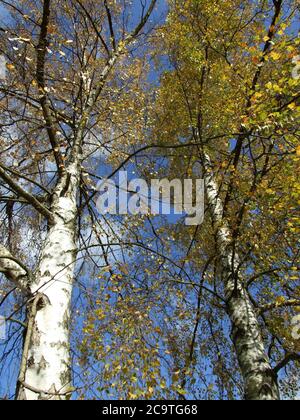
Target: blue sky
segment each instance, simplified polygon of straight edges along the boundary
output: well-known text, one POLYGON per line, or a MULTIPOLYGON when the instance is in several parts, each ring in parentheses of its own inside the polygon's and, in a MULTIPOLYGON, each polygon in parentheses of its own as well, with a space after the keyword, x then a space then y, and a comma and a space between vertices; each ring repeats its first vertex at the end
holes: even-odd
MULTIPOLYGON (((159 0, 157 8, 153 16, 153 21, 160 21, 163 16, 165 15, 166 11, 166 0, 159 0)), ((3 21, 7 20, 8 15, 4 8, 0 4, 0 21, 3 21)), ((159 75, 155 70, 151 70, 150 79, 151 82, 158 81, 159 75)), ((156 218, 154 223, 155 227, 159 227, 160 223, 165 223, 166 219, 156 218)), ((110 173, 110 168, 103 166, 99 167, 103 169, 101 175, 105 175, 110 173)), ((13 377, 17 373, 18 365, 16 364, 9 367, 13 373, 13 377)), ((174 216, 170 216, 167 220, 167 222, 172 223, 179 219, 174 216)), ((136 14, 135 18, 138 19, 140 12, 140 7, 135 8, 136 14)), ((134 166, 135 165, 131 164, 127 166, 129 170, 134 170, 134 166)), ((174 252, 178 252, 178 247, 174 243, 174 252)), ((12 381, 11 388, 12 392, 14 385, 12 381)), ((234 138, 232 141, 232 147, 234 147, 234 138)), ((79 288, 75 293, 75 298, 78 293, 79 288)), ((0 385, 0 396, 2 391, 1 388, 1 382, 0 385)), ((83 278, 83 282, 85 281, 83 278)), ((145 235, 146 238, 146 232, 145 235)))

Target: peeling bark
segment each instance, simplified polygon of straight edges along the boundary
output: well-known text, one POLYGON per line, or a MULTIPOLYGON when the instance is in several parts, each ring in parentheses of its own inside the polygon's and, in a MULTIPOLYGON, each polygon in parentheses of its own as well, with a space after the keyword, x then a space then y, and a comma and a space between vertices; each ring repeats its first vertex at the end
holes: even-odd
POLYGON ((219 188, 214 178, 212 165, 209 157, 206 153, 204 157, 205 179, 206 191, 210 212, 217 231, 218 245, 225 282, 225 289, 228 314, 230 318, 232 326, 232 339, 236 349, 237 356, 245 385, 245 396, 246 400, 279 400, 280 398, 276 375, 273 370, 266 352, 257 315, 240 275, 240 259, 232 244, 232 239, 230 229, 226 221, 223 216, 223 205, 219 195, 219 188))

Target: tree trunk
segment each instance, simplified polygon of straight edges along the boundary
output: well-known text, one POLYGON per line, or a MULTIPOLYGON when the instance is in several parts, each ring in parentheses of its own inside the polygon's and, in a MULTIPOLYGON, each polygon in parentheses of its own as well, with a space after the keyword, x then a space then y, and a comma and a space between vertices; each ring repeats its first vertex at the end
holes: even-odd
POLYGON ((47 235, 39 263, 35 275, 35 282, 31 287, 31 291, 34 297, 28 305, 28 326, 24 344, 17 394, 17 399, 21 400, 52 399, 66 399, 70 395, 71 379, 70 346, 69 342, 70 330, 70 308, 74 275, 74 270, 77 252, 76 238, 77 198, 78 181, 79 177, 77 165, 72 165, 63 176, 54 194, 51 208, 54 218, 47 235))
POLYGON ((240 260, 238 255, 235 251, 232 242, 232 237, 229 226, 223 216, 223 205, 219 195, 219 189, 213 174, 213 170, 209 156, 205 154, 204 159, 205 179, 206 191, 210 212, 217 231, 218 243, 218 249, 220 254, 224 279, 225 279, 225 290, 228 314, 230 318, 232 326, 232 339, 235 346, 238 359, 245 386, 245 398, 248 400, 276 400, 280 399, 277 379, 266 353, 259 323, 255 309, 251 301, 240 275, 240 260))

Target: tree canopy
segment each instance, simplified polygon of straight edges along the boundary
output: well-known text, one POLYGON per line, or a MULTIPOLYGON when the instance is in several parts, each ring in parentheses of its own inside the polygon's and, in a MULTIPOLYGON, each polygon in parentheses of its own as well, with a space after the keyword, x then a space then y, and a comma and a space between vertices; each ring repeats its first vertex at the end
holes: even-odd
POLYGON ((0 81, 0 312, 6 321, 7 335, 0 343, 0 397, 4 399, 175 399, 218 400, 299 399, 300 336, 299 331, 300 292, 299 275, 300 177, 299 2, 295 0, 176 0, 162 1, 77 0, 0 0, 0 47, 2 70, 0 81), (99 214, 97 185, 107 178, 114 181, 125 169, 131 178, 181 180, 203 178, 205 189, 205 213, 202 225, 186 226, 184 215, 130 214, 99 214))

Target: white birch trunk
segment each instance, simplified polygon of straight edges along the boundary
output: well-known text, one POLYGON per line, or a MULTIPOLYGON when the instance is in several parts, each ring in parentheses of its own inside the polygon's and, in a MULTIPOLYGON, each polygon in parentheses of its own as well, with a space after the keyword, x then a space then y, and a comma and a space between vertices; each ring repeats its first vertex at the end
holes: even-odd
POLYGON ((206 192, 210 211, 217 231, 218 241, 218 248, 221 256, 223 273, 225 281, 225 286, 227 306, 228 313, 232 324, 232 339, 236 349, 237 356, 245 385, 245 398, 248 400, 277 400, 280 398, 276 376, 273 371, 266 353, 259 323, 256 312, 241 278, 239 269, 240 261, 239 257, 233 250, 231 233, 228 224, 223 217, 223 205, 219 195, 219 189, 213 173, 213 170, 209 156, 205 154, 204 159, 206 192))
MULTIPOLYGON (((40 399, 67 399, 71 388, 70 335, 70 309, 74 276, 74 269, 77 252, 76 238, 77 194, 79 180, 78 168, 74 163, 62 178, 54 194, 51 210, 54 215, 54 221, 50 228, 46 238, 42 253, 35 275, 36 282, 31 288, 32 293, 39 297, 31 307, 31 313, 35 304, 32 316, 32 333, 28 329, 27 334, 32 334, 26 349, 26 339, 23 351, 23 367, 21 364, 17 399, 35 400, 40 399)), ((30 324, 30 312, 27 320, 30 324)))

